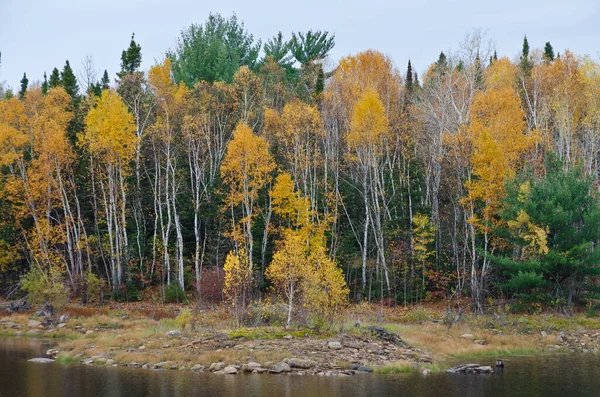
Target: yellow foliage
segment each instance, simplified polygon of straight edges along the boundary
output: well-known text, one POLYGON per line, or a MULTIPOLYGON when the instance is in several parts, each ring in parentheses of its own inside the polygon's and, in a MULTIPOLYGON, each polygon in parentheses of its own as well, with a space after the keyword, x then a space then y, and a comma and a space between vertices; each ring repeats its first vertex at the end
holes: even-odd
POLYGON ((379 153, 382 149, 383 142, 388 131, 388 123, 383 104, 380 100, 376 91, 368 87, 354 107, 352 116, 351 127, 348 137, 348 144, 359 152, 363 147, 370 152, 379 153))
POLYGON ((237 254, 233 251, 228 253, 224 266, 225 277, 223 290, 226 298, 233 308, 239 326, 241 325, 249 302, 249 292, 252 280, 252 274, 251 269, 248 263, 248 258, 243 249, 237 254))

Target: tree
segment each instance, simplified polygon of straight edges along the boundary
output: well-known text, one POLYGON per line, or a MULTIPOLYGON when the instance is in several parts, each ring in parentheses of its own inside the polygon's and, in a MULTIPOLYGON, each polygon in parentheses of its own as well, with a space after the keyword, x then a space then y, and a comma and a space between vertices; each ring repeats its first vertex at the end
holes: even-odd
POLYGON ((60 74, 59 70, 55 67, 52 71, 49 81, 49 88, 53 88, 58 86, 61 85, 61 81, 60 74))
POLYGON ((309 31, 305 33, 301 32, 292 34, 292 38, 290 42, 291 51, 297 61, 302 65, 325 58, 329 52, 335 46, 335 35, 328 37, 329 33, 326 31, 322 32, 318 30, 316 31, 309 30, 309 31))
POLYGON ((132 33, 130 44, 127 49, 122 51, 121 58, 121 70, 117 74, 118 78, 123 78, 126 74, 131 74, 137 71, 141 65, 142 59, 141 46, 134 41, 135 33, 132 33))
POLYGON ((19 92, 19 98, 22 99, 23 99, 26 93, 28 85, 29 80, 27 78, 26 73, 24 73, 23 77, 20 82, 21 86, 21 88, 19 92))
POLYGON ((264 62, 270 57, 272 57, 273 61, 287 69, 292 67, 293 60, 293 56, 290 51, 291 49, 291 41, 284 41, 282 32, 280 31, 278 34, 270 39, 268 39, 263 48, 265 53, 264 62))
POLYGON ((224 266, 225 278, 223 291, 228 302, 232 305, 237 322, 238 328, 242 325, 250 299, 250 287, 252 283, 252 274, 251 265, 248 264, 248 256, 242 248, 237 254, 235 251, 230 251, 227 256, 224 266))
POLYGON ((546 42, 544 49, 544 55, 543 55, 545 63, 549 64, 550 63, 555 60, 554 59, 555 57, 553 48, 550 42, 546 42))
POLYGON ((182 82, 191 88, 198 82, 203 80, 209 82, 221 81, 232 82, 235 73, 242 64, 253 70, 256 64, 261 45, 261 41, 255 42, 254 37, 245 30, 243 22, 239 22, 235 14, 226 19, 219 14, 211 13, 207 21, 202 25, 193 24, 181 33, 176 49, 167 53, 167 56, 171 58, 174 78, 177 83, 182 82))
POLYGON ((254 240, 252 232, 253 220, 257 214, 257 203, 261 190, 271 182, 271 174, 275 167, 275 163, 269 151, 269 146, 264 138, 256 136, 246 124, 239 123, 233 134, 233 139, 229 142, 226 155, 221 166, 221 178, 228 188, 226 202, 231 214, 233 240, 238 250, 244 249, 248 257, 246 262, 251 270, 253 266, 253 256, 254 240), (238 220, 235 210, 237 206, 241 208, 241 215, 238 220))
MULTIPOLYGON (((510 87, 500 89, 491 89, 484 93, 476 94, 471 110, 471 122, 469 127, 470 139, 473 150, 471 159, 474 177, 468 180, 465 184, 468 193, 463 202, 470 210, 470 225, 483 234, 483 249, 484 253, 493 252, 495 248, 491 240, 490 230, 497 221, 502 200, 505 194, 504 185, 514 177, 523 165, 524 156, 535 142, 535 135, 527 135, 523 112, 518 94, 510 87)), ((480 268, 476 257, 472 258, 471 275, 471 287, 476 311, 481 312, 485 278, 489 270, 489 258, 484 254, 480 268)))
POLYGON ((435 228, 431 223, 429 218, 423 214, 417 213, 413 218, 412 246, 414 251, 414 259, 421 268, 422 274, 422 293, 425 294, 425 284, 426 262, 430 257, 435 255, 435 251, 430 250, 431 243, 435 241, 435 228))
POLYGON ((104 73, 100 81, 101 89, 104 90, 108 90, 110 87, 110 81, 107 70, 105 69, 104 73))
POLYGON ((406 75, 405 79, 405 83, 404 87, 407 92, 407 97, 411 96, 413 92, 413 72, 411 62, 409 59, 408 63, 406 75))
POLYGON ((105 90, 93 108, 89 110, 85 120, 86 126, 84 133, 80 137, 80 141, 89 154, 92 168, 92 183, 102 207, 102 211, 96 214, 96 226, 105 225, 108 239, 109 252, 107 256, 110 264, 111 286, 115 292, 122 284, 126 265, 129 261, 129 246, 127 228, 127 192, 126 179, 130 173, 130 163, 133 159, 135 151, 136 140, 134 119, 121 99, 115 91, 105 90))
MULTIPOLYGON (((73 98, 77 97, 78 91, 78 86, 76 77, 70 65, 68 60, 67 60, 63 69, 60 76, 60 81, 66 92, 73 98)), ((52 82, 52 75, 51 80, 52 82)))
POLYGON ((306 234, 303 230, 297 231, 289 229, 284 232, 283 240, 279 244, 279 248, 274 254, 273 259, 266 272, 267 278, 271 280, 278 290, 282 291, 287 300, 288 308, 286 328, 290 327, 293 309, 297 296, 300 292, 302 282, 308 271, 310 271, 308 260, 308 247, 306 234))
POLYGON ((46 72, 44 72, 44 79, 41 88, 42 93, 45 95, 48 93, 49 85, 47 78, 46 72))
POLYGON ((530 49, 527 38, 525 35, 524 37, 522 49, 522 53, 520 57, 520 66, 522 71, 525 76, 530 76, 532 66, 531 62, 529 58, 529 53, 530 49))
POLYGON ((598 199, 592 180, 583 174, 581 167, 575 167, 568 170, 553 155, 546 160, 546 175, 540 179, 533 179, 529 174, 524 174, 507 187, 507 194, 503 204, 502 218, 506 223, 502 234, 507 236, 509 241, 519 248, 520 254, 511 253, 493 258, 500 267, 507 280, 502 287, 508 292, 516 293, 518 297, 529 302, 543 302, 553 298, 558 306, 570 311, 576 299, 581 298, 583 293, 596 289, 592 277, 600 274, 600 252, 595 245, 600 238, 600 208, 598 199))

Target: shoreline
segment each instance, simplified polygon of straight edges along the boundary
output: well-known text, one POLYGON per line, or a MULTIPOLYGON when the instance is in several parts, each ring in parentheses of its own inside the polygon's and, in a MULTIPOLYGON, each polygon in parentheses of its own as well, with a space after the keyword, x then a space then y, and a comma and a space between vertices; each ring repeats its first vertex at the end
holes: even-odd
MULTIPOLYGON (((282 327, 266 326, 236 329, 214 326, 210 329, 193 324, 178 323, 176 318, 154 319, 131 310, 119 312, 93 312, 88 316, 73 314, 61 319, 65 321, 45 327, 30 313, 18 313, 0 317, 0 336, 22 336, 30 338, 51 338, 57 342, 56 348, 48 350, 48 355, 63 363, 80 362, 86 365, 107 365, 139 368, 185 370, 223 374, 252 373, 265 373, 332 376, 348 376, 372 372, 384 374, 418 371, 425 375, 442 371, 461 360, 496 360, 518 355, 537 355, 574 352, 600 352, 600 322, 594 319, 522 316, 517 323, 508 321, 502 329, 490 324, 496 317, 482 316, 468 318, 465 322, 449 328, 439 323, 423 321, 412 323, 399 323, 391 319, 375 324, 365 321, 350 327, 316 333, 307 329, 286 330, 282 327)), ((202 319, 216 314, 212 311, 197 314, 202 319)))

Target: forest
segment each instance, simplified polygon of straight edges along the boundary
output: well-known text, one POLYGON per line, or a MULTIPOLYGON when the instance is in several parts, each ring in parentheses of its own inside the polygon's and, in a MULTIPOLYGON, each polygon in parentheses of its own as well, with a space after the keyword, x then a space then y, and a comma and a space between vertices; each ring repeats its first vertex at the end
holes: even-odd
POLYGON ((0 289, 7 300, 27 296, 32 303, 135 301, 228 303, 240 324, 251 306, 272 300, 285 304, 287 325, 307 311, 327 320, 350 304, 365 301, 394 306, 458 299, 468 300, 474 313, 483 313, 495 300, 523 312, 553 311, 568 314, 578 307, 594 308, 599 297, 600 211, 598 191, 600 172, 600 63, 589 56, 566 51, 555 54, 550 43, 531 49, 526 37, 509 57, 499 57, 483 31, 471 31, 454 51, 442 52, 420 76, 409 62, 402 72, 387 55, 371 48, 334 62, 327 56, 335 44, 335 35, 325 31, 278 33, 264 43, 253 36, 236 16, 211 15, 204 23, 188 26, 165 52, 164 59, 147 70, 140 70, 143 50, 133 37, 120 56, 120 72, 115 76, 97 73, 91 56, 84 60, 84 70, 77 77, 69 61, 31 84, 24 74, 19 92, 0 87, 0 289))

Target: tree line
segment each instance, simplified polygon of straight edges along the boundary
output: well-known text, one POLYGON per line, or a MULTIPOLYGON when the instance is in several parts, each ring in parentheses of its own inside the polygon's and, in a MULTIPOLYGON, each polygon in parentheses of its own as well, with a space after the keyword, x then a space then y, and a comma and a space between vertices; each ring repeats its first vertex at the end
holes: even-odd
POLYGON ((281 32, 261 44, 234 15, 228 18, 214 14, 204 24, 187 27, 162 61, 146 71, 140 70, 142 50, 133 37, 121 56, 121 69, 112 85, 106 71, 99 81, 88 58, 86 72, 78 80, 67 60, 62 72, 55 67, 49 78, 31 86, 25 74, 18 95, 3 89, 0 110, 0 275, 8 295, 19 288, 46 301, 66 291, 85 300, 97 299, 99 291, 118 299, 139 299, 141 289, 158 286, 163 300, 184 299, 186 292, 207 300, 205 277, 224 279, 222 294, 233 303, 240 322, 249 303, 275 289, 288 305, 288 325, 298 305, 331 317, 347 302, 364 300, 407 305, 427 299, 470 298, 476 312, 484 311, 488 298, 502 298, 522 311, 548 307, 568 311, 577 303, 592 302, 598 297, 598 242, 600 235, 598 192, 600 133, 600 65, 589 57, 566 52, 555 55, 551 45, 531 51, 526 38, 518 58, 499 58, 481 31, 471 32, 453 53, 443 53, 420 77, 409 62, 404 74, 382 53, 371 49, 342 58, 332 69, 323 62, 334 45, 334 36, 322 31, 297 32, 285 39, 281 32))

